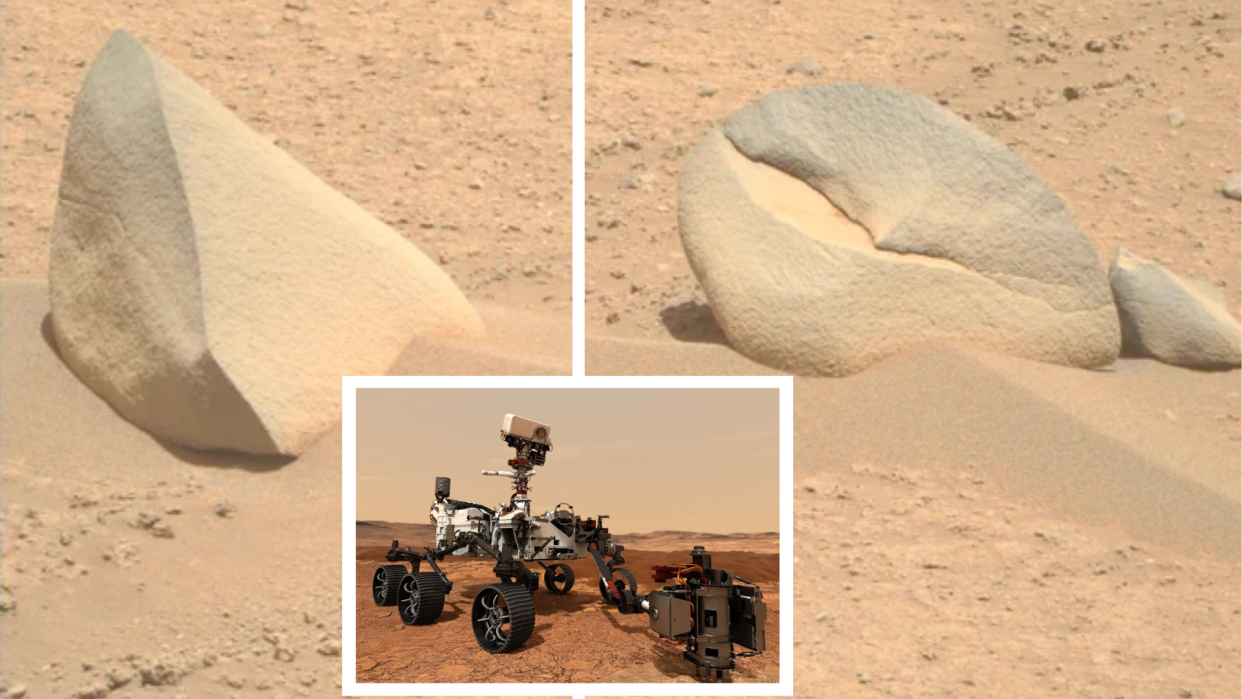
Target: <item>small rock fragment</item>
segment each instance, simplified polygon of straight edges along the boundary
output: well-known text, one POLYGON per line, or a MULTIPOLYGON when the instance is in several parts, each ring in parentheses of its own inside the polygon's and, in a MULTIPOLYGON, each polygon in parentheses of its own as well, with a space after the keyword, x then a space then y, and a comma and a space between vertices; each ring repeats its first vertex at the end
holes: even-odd
POLYGON ((1242 175, 1235 173, 1229 176, 1222 185, 1220 189, 1221 194, 1227 198, 1235 200, 1242 200, 1242 175))
POLYGON ((1242 326, 1229 312, 1221 290, 1204 280, 1181 277, 1157 263, 1120 248, 1110 268, 1110 280, 1121 322, 1123 347, 1142 356, 1149 356, 1172 365, 1200 368, 1221 368, 1242 366, 1242 326))
POLYGON ((823 71, 822 65, 813 58, 806 57, 787 67, 786 74, 799 74, 810 77, 818 77, 823 71))

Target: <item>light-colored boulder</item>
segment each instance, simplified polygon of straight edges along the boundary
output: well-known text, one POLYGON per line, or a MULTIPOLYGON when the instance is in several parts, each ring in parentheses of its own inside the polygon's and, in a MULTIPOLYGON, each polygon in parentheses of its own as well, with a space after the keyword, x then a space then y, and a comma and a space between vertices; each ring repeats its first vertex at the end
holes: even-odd
POLYGON ((1094 251, 1057 196, 1011 152, 963 120, 918 95, 896 89, 864 85, 814 86, 771 94, 739 111, 700 140, 680 179, 679 214, 682 239, 689 260, 731 345, 756 361, 799 374, 846 375, 914 345, 933 340, 962 341, 1037 360, 1088 367, 1114 362, 1120 346, 1118 320, 1106 277, 1094 251))
POLYGON ((117 32, 97 57, 79 94, 70 125, 50 253, 51 320, 57 348, 69 367, 120 414, 159 438, 189 447, 296 456, 339 419, 342 376, 383 374, 414 335, 474 335, 482 331, 480 319, 449 277, 412 244, 315 176, 131 36, 117 32))
POLYGON ((1221 368, 1242 366, 1242 326, 1230 313, 1220 288, 1205 280, 1181 277, 1159 264, 1145 259, 1123 248, 1119 248, 1110 268, 1110 280, 1120 317, 1124 347, 1128 351, 1157 359, 1168 364, 1196 368, 1221 368))

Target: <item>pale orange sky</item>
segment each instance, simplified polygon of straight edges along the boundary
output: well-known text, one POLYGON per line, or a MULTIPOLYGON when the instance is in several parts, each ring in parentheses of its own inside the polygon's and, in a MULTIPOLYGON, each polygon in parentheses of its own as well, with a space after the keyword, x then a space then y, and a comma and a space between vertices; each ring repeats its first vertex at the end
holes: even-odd
POLYGON ((512 494, 509 478, 480 476, 480 470, 505 470, 514 453, 499 437, 503 417, 507 412, 550 425, 554 448, 531 482, 532 512, 543 513, 561 502, 569 502, 581 516, 611 515, 608 526, 617 533, 677 530, 724 533, 779 530, 779 392, 773 389, 359 389, 357 396, 358 519, 426 524, 437 475, 452 478, 452 497, 494 507, 512 494))

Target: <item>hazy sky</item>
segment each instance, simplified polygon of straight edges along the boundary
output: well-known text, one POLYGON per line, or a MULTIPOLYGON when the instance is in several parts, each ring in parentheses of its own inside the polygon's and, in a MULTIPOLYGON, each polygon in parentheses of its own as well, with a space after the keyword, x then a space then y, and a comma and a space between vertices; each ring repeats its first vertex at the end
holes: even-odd
POLYGON ((452 497, 494 507, 512 494, 509 478, 480 476, 480 470, 508 470, 507 460, 516 454, 499 437, 504 414, 511 413, 550 425, 553 450, 531 480, 532 512, 543 513, 561 502, 569 502, 581 516, 611 515, 608 526, 616 533, 679 530, 727 533, 779 530, 779 398, 777 389, 359 389, 357 396, 358 518, 424 524, 434 497, 434 477, 452 478, 452 497))

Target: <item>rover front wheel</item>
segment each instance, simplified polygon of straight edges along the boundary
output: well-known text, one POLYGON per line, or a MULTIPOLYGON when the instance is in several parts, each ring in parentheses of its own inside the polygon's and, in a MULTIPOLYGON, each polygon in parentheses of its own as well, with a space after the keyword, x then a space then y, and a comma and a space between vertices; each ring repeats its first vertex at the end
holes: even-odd
POLYGON ((374 602, 378 606, 395 606, 398 602, 398 597, 401 581, 409 573, 404 565, 388 565, 377 568, 372 581, 374 602))
POLYGON ((533 633, 535 622, 535 608, 530 594, 523 585, 502 583, 484 587, 477 594, 473 603, 471 616, 474 633, 481 648, 491 654, 496 654, 508 652, 522 645, 533 633))
POLYGON ((398 598, 398 611, 404 625, 422 625, 431 623, 439 617, 443 610, 445 596, 443 582, 438 574, 431 572, 407 574, 402 580, 398 598))
POLYGON ((565 564, 553 564, 547 568, 544 574, 544 584, 546 589, 551 593, 557 595, 563 595, 567 593, 572 589, 575 579, 574 571, 571 567, 565 564))

